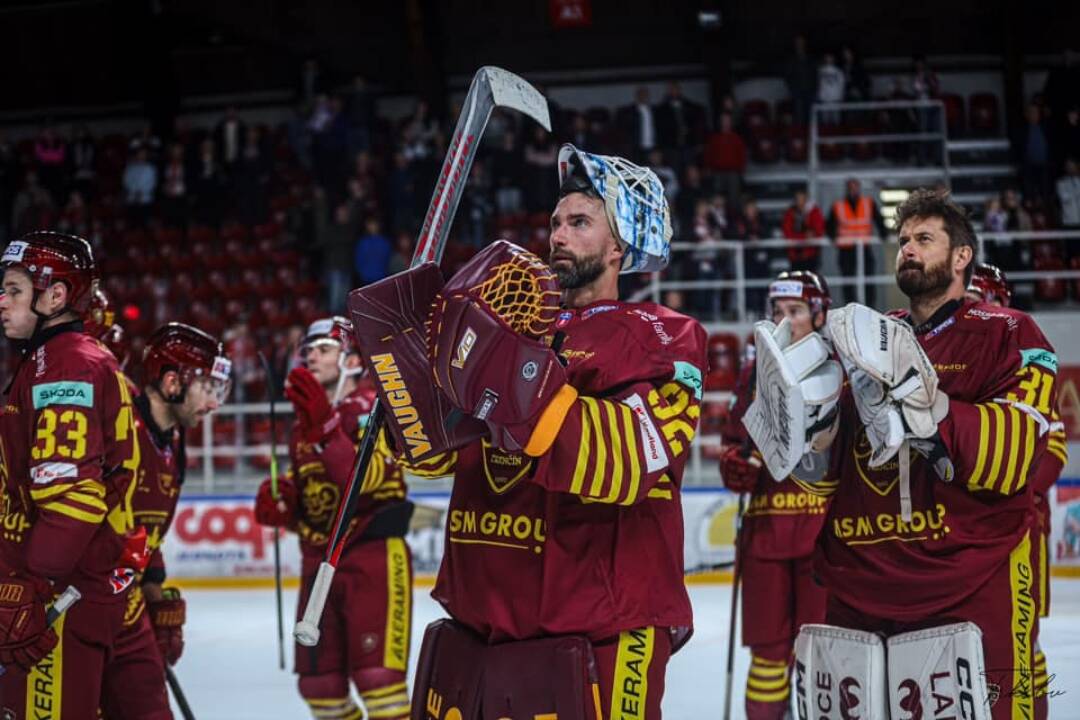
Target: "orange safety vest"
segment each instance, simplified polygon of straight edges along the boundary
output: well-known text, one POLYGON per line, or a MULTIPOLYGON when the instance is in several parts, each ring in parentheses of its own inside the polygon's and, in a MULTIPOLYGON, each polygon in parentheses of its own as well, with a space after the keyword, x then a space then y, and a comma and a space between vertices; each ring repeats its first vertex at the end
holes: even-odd
POLYGON ((837 241, 837 246, 849 247, 855 244, 855 238, 862 238, 861 243, 866 244, 866 238, 873 235, 872 212, 872 200, 868 197, 862 196, 859 201, 854 212, 846 198, 836 201, 833 206, 833 211, 837 221, 836 225, 837 241))

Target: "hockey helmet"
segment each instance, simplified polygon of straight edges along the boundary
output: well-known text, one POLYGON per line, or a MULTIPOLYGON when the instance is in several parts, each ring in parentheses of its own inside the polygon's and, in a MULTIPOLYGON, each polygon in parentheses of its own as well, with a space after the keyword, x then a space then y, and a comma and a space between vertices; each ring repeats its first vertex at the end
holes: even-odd
POLYGON ((611 230, 625 251, 621 272, 652 272, 664 269, 668 264, 672 231, 669 208, 662 183, 651 169, 638 166, 620 157, 591 154, 578 149, 570 144, 564 144, 560 150, 558 158, 558 178, 562 194, 591 190, 604 202, 605 212, 611 230))
POLYGON ((102 336, 98 337, 99 341, 111 352, 116 359, 121 370, 125 370, 130 358, 130 342, 123 328, 118 324, 113 324, 102 336))
POLYGON ((985 263, 978 263, 975 267, 966 292, 978 295, 983 302, 999 301, 1004 307, 1009 307, 1011 302, 1011 292, 1006 275, 1001 269, 994 265, 985 263))
POLYGON ((197 379, 205 378, 209 380, 213 394, 219 403, 223 403, 231 390, 231 361, 225 356, 223 344, 216 338, 192 326, 172 321, 156 330, 147 342, 143 359, 143 366, 147 382, 157 385, 165 372, 174 371, 178 373, 183 389, 180 395, 172 398, 165 398, 170 402, 181 402, 190 383, 197 379))
POLYGON ((784 298, 800 300, 806 303, 810 310, 812 316, 820 312, 826 315, 831 303, 831 299, 828 286, 824 278, 815 272, 803 270, 781 272, 769 287, 767 313, 771 317, 774 311, 775 300, 784 298))
POLYGON ((89 309, 93 290, 96 285, 95 267, 91 247, 87 241, 77 236, 51 231, 35 231, 26 234, 8 244, 0 260, 0 270, 18 266, 29 274, 35 292, 45 291, 55 282, 63 282, 68 288, 68 305, 59 312, 70 310, 82 315, 89 309))
POLYGON ((84 317, 84 332, 99 340, 103 341, 115 324, 115 309, 110 299, 104 290, 96 285, 92 291, 90 299, 89 308, 84 317))
POLYGON ((309 326, 300 347, 301 358, 306 357, 308 350, 314 346, 332 344, 342 349, 342 359, 346 355, 356 352, 353 338, 352 323, 346 317, 337 315, 313 321, 309 326))

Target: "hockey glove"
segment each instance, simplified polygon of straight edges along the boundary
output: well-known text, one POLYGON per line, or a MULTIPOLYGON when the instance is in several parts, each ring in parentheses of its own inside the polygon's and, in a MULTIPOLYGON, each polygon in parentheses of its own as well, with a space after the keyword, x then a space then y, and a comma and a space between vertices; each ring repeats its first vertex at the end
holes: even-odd
POLYGON ((47 604, 53 598, 50 584, 43 578, 12 575, 0 580, 0 666, 16 665, 28 671, 48 654, 58 644, 58 638, 54 630, 48 627, 46 618, 47 604))
POLYGON ((118 562, 118 568, 129 568, 140 573, 145 571, 149 563, 152 553, 148 545, 148 537, 145 526, 141 525, 125 534, 124 545, 121 556, 118 562))
POLYGON ((503 320, 465 294, 440 295, 435 300, 431 319, 428 353, 435 380, 454 406, 487 424, 493 444, 505 451, 522 451, 536 458, 548 451, 577 396, 577 391, 567 383, 566 373, 556 354, 547 345, 515 333, 503 320))
POLYGON ((731 491, 739 493, 753 493, 756 487, 762 467, 760 455, 755 449, 748 456, 741 445, 733 445, 725 449, 720 459, 720 468, 721 480, 725 488, 731 491))
POLYGON ((186 620, 186 604, 178 589, 172 587, 163 589, 163 596, 160 600, 148 602, 147 606, 157 643, 163 659, 170 665, 174 665, 182 655, 184 645, 183 638, 183 626, 186 620))
POLYGON ((261 484, 257 493, 255 504, 255 520, 262 525, 272 527, 287 527, 291 525, 297 514, 298 506, 298 489, 287 477, 278 479, 278 497, 275 501, 272 492, 272 482, 270 478, 265 479, 261 484))
POLYGON ((326 396, 326 391, 310 371, 303 367, 296 367, 288 374, 284 393, 293 404, 302 439, 310 443, 319 443, 336 428, 339 418, 326 396))

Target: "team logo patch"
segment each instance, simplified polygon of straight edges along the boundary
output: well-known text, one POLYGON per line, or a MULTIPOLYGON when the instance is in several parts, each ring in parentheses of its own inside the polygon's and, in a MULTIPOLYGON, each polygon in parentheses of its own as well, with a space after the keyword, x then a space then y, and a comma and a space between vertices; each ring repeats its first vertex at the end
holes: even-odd
POLYGON ((702 397, 703 385, 703 380, 701 371, 695 366, 690 363, 683 361, 675 361, 674 366, 675 370, 673 378, 675 381, 683 385, 693 392, 696 399, 700 401, 702 397))
POLYGON ((30 470, 32 481, 34 485, 44 484, 48 484, 58 479, 65 478, 75 478, 78 474, 77 466, 71 463, 55 462, 48 462, 32 467, 30 470))
POLYGON ((560 329, 568 325, 573 318, 574 313, 569 311, 565 311, 560 313, 555 323, 555 327, 560 329))
POLYGON ((39 384, 32 387, 33 408, 40 409, 52 405, 75 405, 85 407, 94 407, 94 389, 91 383, 80 381, 60 381, 56 382, 39 384))
POLYGON ((474 330, 471 327, 466 329, 456 349, 455 357, 451 362, 452 366, 459 369, 463 369, 469 355, 474 347, 477 336, 474 330))
POLYGON ((532 468, 533 460, 521 453, 511 453, 505 452, 494 446, 486 438, 482 443, 482 456, 484 473, 491 489, 496 494, 502 494, 517 484, 532 468))
POLYGON ((114 596, 125 591, 133 582, 136 574, 134 570, 130 568, 115 568, 109 580, 114 596))
POLYGON ((525 381, 531 381, 535 379, 538 373, 538 364, 534 361, 528 361, 523 366, 521 371, 522 377, 525 381))

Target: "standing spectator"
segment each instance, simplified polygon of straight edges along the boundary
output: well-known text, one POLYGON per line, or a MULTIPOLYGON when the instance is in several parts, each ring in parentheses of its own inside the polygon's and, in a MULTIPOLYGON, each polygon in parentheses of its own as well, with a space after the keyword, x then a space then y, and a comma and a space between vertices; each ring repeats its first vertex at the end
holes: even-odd
POLYGON ((324 230, 321 245, 322 254, 321 261, 323 283, 327 293, 327 308, 331 314, 340 314, 345 308, 346 296, 352 285, 353 275, 352 270, 357 243, 356 229, 348 203, 341 203, 334 209, 333 220, 324 230))
POLYGON ((253 225, 263 222, 269 214, 269 209, 267 192, 272 168, 271 160, 263 145, 261 131, 256 127, 247 127, 244 132, 244 140, 242 149, 234 165, 232 184, 235 199, 237 216, 240 222, 253 225))
POLYGON ((1025 115, 1026 123, 1016 146, 1021 153, 1021 178, 1023 194, 1030 201, 1035 200, 1044 204, 1050 197, 1051 178, 1050 173, 1050 149, 1046 129, 1039 106, 1034 103, 1029 103, 1025 115))
POLYGON ((67 152, 66 143, 55 131, 51 125, 46 125, 42 130, 34 145, 33 153, 41 184, 51 195, 54 203, 61 203, 66 193, 66 174, 67 152))
MULTIPOLYGON (((915 100, 927 101, 940 97, 940 88, 937 75, 930 67, 925 57, 921 55, 913 57, 914 70, 911 85, 915 100)), ((921 107, 916 110, 917 126, 919 133, 932 133, 940 130, 943 122, 942 109, 935 107, 921 107)), ((917 165, 940 162, 940 141, 918 141, 915 144, 917 165)))
POLYGON ((296 99, 301 106, 308 110, 314 106, 317 96, 325 91, 325 83, 318 60, 314 58, 308 58, 302 63, 297 85, 296 99))
POLYGON ((1000 195, 995 194, 987 200, 984 219, 984 230, 989 233, 1000 233, 1005 232, 1008 220, 1008 216, 1002 207, 1002 203, 1000 195))
POLYGON ((50 193, 39 183, 37 173, 28 170, 24 178, 24 187, 15 195, 12 211, 12 235, 17 237, 31 231, 48 229, 54 224, 56 217, 56 208, 50 193))
POLYGON ((856 102, 867 101, 871 99, 870 86, 870 79, 866 71, 861 58, 850 45, 844 45, 841 51, 841 70, 844 76, 844 100, 850 102, 856 102))
POLYGON ((123 183, 125 202, 127 206, 129 218, 133 224, 140 226, 145 225, 149 218, 154 200, 158 177, 156 168, 148 161, 148 150, 141 145, 128 162, 123 174, 123 183))
POLYGON ((95 197, 96 163, 97 156, 95 143, 86 126, 82 125, 78 127, 74 134, 74 139, 70 148, 71 168, 75 187, 87 200, 91 200, 95 197))
MULTIPOLYGON (((1061 225, 1067 228, 1074 229, 1080 228, 1080 166, 1075 158, 1068 158, 1065 162, 1065 173, 1056 183, 1057 196, 1061 209, 1061 225)), ((1076 239, 1070 241, 1070 245, 1080 244, 1076 239)))
MULTIPOLYGON (((843 102, 845 95, 845 79, 843 71, 836 65, 834 54, 825 52, 822 63, 818 70, 817 101, 823 104, 834 104, 843 102)), ((840 111, 834 109, 820 112, 819 116, 823 125, 837 125, 840 121, 840 111)))
POLYGON ((391 242, 381 231, 380 223, 377 218, 367 218, 365 225, 365 233, 360 239, 355 248, 354 266, 360 285, 366 285, 382 279, 387 276, 392 248, 391 242))
POLYGON ((156 164, 162 147, 161 140, 154 132, 150 122, 145 122, 138 133, 132 137, 129 143, 129 154, 133 155, 140 149, 145 149, 147 152, 147 158, 149 162, 156 164))
POLYGON ((665 151, 677 170, 681 170, 690 160, 694 149, 704 143, 705 113, 702 106, 684 97, 679 83, 674 81, 669 84, 665 98, 654 110, 658 146, 665 151))
POLYGON ((822 238, 825 234, 825 219, 820 209, 808 199, 806 189, 800 189, 795 192, 793 204, 786 210, 782 220, 782 231, 785 238, 792 242, 787 251, 792 270, 804 270, 817 272, 820 261, 820 247, 802 244, 802 241, 811 238, 822 238))
POLYGON ((2 129, 0 129, 0 245, 6 246, 9 237, 13 219, 13 206, 16 192, 18 167, 14 148, 7 139, 2 129))
MULTIPOLYGON (((1055 134, 1062 129, 1067 113, 1073 108, 1080 107, 1080 53, 1073 49, 1068 49, 1064 52, 1062 64, 1050 67, 1043 89, 1043 93, 1055 134)), ((1080 157, 1067 150, 1064 154, 1059 154, 1058 157, 1080 157)))
POLYGON ((701 169, 696 165, 688 165, 684 171, 679 193, 674 205, 676 222, 678 226, 675 230, 676 237, 688 236, 694 231, 696 210, 699 202, 707 199, 707 191, 703 184, 701 169))
POLYGON ((522 191, 524 170, 521 150, 517 143, 516 136, 511 130, 502 135, 501 145, 493 154, 491 164, 494 178, 496 207, 499 214, 514 214, 521 211, 523 204, 523 195, 522 191))
POLYGON ((569 142, 576 147, 586 147, 591 148, 596 147, 600 144, 600 139, 592 133, 587 117, 584 113, 578 112, 574 112, 570 122, 570 131, 569 142))
POLYGON ((812 60, 807 54, 806 39, 803 34, 797 34, 793 42, 793 55, 787 62, 784 73, 785 81, 791 98, 793 114, 796 124, 803 126, 808 125, 810 107, 814 99, 818 76, 812 60))
POLYGON ((188 199, 188 183, 187 178, 188 168, 184 155, 184 147, 179 143, 173 143, 168 150, 166 162, 162 170, 161 205, 161 212, 164 223, 171 227, 184 227, 187 221, 188 199))
MULTIPOLYGON (((749 280, 758 280, 769 279, 771 275, 770 268, 771 253, 769 248, 761 246, 758 241, 769 239, 770 233, 761 216, 755 200, 747 195, 743 200, 739 212, 735 214, 728 233, 730 237, 744 242, 744 277, 749 280)), ((765 309, 765 288, 755 288, 747 289, 746 300, 746 307, 751 317, 755 317, 765 309)))
POLYGON ((191 191, 195 220, 202 224, 214 226, 220 224, 224 191, 224 176, 218 161, 213 140, 208 138, 201 141, 191 178, 191 191))
MULTIPOLYGON (((854 279, 857 269, 857 252, 862 252, 864 275, 877 274, 873 262, 873 255, 870 251, 869 238, 885 236, 885 227, 878 208, 872 197, 862 195, 860 182, 854 178, 847 180, 845 197, 834 203, 828 221, 828 233, 836 243, 841 274, 847 279, 854 279)), ((844 285, 845 302, 856 302, 858 298, 855 285, 844 285)), ((875 306, 875 285, 867 284, 865 294, 865 305, 875 306)))
POLYGON ((416 191, 414 178, 406 156, 400 151, 393 155, 393 166, 387 182, 387 197, 392 227, 398 228, 410 228, 417 224, 417 217, 418 211, 416 207, 419 195, 416 191))
POLYGON ((371 145, 371 133, 375 125, 376 118, 374 97, 370 91, 365 78, 361 75, 356 75, 354 79, 346 100, 345 114, 348 131, 348 152, 350 157, 355 157, 357 153, 368 150, 371 145))
POLYGON ((670 165, 665 162, 664 152, 659 149, 654 149, 649 153, 648 160, 648 165, 660 179, 664 189, 664 193, 668 200, 670 207, 675 205, 679 191, 679 186, 678 175, 675 169, 670 165))
POLYGON ((1080 159, 1080 106, 1075 106, 1068 109, 1057 133, 1051 137, 1053 144, 1053 158, 1067 158, 1080 159))
POLYGON ((643 164, 647 154, 657 145, 657 131, 655 115, 649 101, 650 97, 649 89, 645 86, 641 86, 636 89, 634 103, 621 109, 619 113, 619 124, 624 135, 631 160, 643 164))
POLYGON ((747 162, 747 152, 745 143, 740 135, 734 131, 732 114, 725 112, 720 115, 720 128, 710 135, 704 151, 704 166, 713 176, 715 190, 724 194, 729 204, 734 205, 738 200, 741 193, 742 176, 745 171, 747 162))
POLYGON ((556 169, 559 147, 553 136, 538 125, 533 125, 531 138, 524 147, 524 167, 525 171, 524 182, 526 209, 530 212, 543 212, 550 204, 550 198, 556 195, 556 180, 558 176, 556 169))
POLYGON ((428 103, 420 98, 417 103, 412 116, 405 123, 401 132, 401 146, 406 158, 411 162, 421 160, 425 160, 434 152, 436 140, 438 133, 438 125, 434 118, 430 115, 428 103))
POLYGON ((413 239, 408 231, 399 231, 396 236, 395 241, 395 248, 394 252, 391 256, 388 265, 388 274, 393 275, 406 270, 409 268, 413 253, 413 239))
MULTIPOLYGON (((990 262, 1007 272, 1021 270, 1021 260, 1024 253, 1020 248, 1027 248, 1028 243, 1024 242, 1014 243, 1012 239, 998 239, 985 243, 984 248, 989 257, 990 262)), ((1022 205, 1019 194, 1015 188, 1009 188, 1004 191, 1002 198, 1002 207, 1005 214, 1005 224, 1004 231, 1009 232, 1027 232, 1033 229, 1032 218, 1022 205)))
POLYGON ((90 214, 89 207, 81 193, 77 190, 73 190, 69 195, 67 202, 60 215, 58 222, 58 230, 85 238, 90 227, 90 214))
POLYGON ((214 138, 216 147, 219 153, 219 161, 226 170, 230 170, 240 157, 242 150, 245 132, 245 124, 240 120, 237 108, 233 106, 226 108, 226 113, 215 129, 214 138))
POLYGON ((350 168, 346 153, 347 147, 347 130, 342 112, 342 103, 338 97, 331 97, 320 103, 321 119, 313 135, 313 157, 316 182, 324 188, 335 204, 343 196, 350 168))
POLYGON ((463 192, 460 214, 461 220, 460 230, 462 243, 477 248, 482 248, 491 240, 490 231, 490 223, 494 213, 494 204, 491 185, 483 163, 475 163, 463 192))

